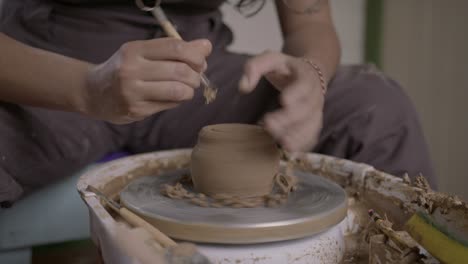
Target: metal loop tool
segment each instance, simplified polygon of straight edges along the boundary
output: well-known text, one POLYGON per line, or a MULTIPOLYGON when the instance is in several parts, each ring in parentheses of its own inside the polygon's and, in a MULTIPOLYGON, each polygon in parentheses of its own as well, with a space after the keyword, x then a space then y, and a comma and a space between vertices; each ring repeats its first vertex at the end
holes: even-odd
POLYGON ((143 11, 150 12, 154 10, 155 8, 160 7, 161 3, 162 0, 156 0, 153 6, 149 6, 144 3, 143 0, 135 0, 137 7, 143 11))

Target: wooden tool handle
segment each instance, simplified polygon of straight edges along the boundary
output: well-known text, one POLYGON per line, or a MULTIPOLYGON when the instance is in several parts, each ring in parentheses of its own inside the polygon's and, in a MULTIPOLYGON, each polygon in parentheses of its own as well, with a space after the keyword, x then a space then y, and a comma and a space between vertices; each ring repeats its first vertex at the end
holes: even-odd
MULTIPOLYGON (((114 236, 114 240, 120 250, 124 251, 129 257, 135 258, 139 261, 138 263, 144 264, 167 263, 165 260, 166 251, 161 247, 159 243, 155 241, 152 235, 145 229, 140 227, 132 228, 131 230, 125 227, 121 226, 117 226, 115 230, 114 236)), ((131 263, 135 263, 132 260, 131 263)))
POLYGON ((173 37, 177 39, 182 40, 182 38, 170 21, 166 21, 168 20, 161 22, 161 26, 165 32, 169 37, 173 37))
POLYGON ((171 239, 161 232, 156 228, 140 217, 127 209, 123 207, 121 207, 119 212, 122 217, 128 222, 132 225, 136 227, 141 227, 148 231, 154 238, 154 239, 158 242, 164 247, 168 247, 177 246, 176 242, 171 239))

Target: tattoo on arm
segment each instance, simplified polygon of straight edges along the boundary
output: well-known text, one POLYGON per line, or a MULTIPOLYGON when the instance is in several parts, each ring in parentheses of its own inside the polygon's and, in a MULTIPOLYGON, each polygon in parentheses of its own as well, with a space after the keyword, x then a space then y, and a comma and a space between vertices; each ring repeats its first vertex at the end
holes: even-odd
POLYGON ((311 3, 305 6, 302 4, 297 4, 298 0, 282 0, 282 1, 287 8, 291 11, 297 14, 313 14, 319 12, 322 6, 323 0, 307 0, 311 3))

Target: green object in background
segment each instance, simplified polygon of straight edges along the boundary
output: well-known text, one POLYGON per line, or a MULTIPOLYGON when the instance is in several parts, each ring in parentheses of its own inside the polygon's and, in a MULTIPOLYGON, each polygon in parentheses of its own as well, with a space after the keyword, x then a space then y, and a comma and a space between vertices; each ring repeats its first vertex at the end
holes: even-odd
POLYGON ((382 36, 382 24, 383 4, 383 0, 367 0, 366 5, 366 17, 365 40, 365 59, 366 63, 372 63, 380 68, 381 64, 381 52, 382 44, 381 46, 382 36))

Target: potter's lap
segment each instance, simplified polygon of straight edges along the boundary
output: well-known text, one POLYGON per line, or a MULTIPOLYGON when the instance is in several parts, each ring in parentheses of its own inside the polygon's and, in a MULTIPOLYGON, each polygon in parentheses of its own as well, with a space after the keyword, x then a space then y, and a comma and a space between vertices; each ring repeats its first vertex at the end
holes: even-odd
POLYGON ((409 113, 414 111, 409 100, 403 91, 400 85, 380 71, 373 65, 352 65, 348 66, 343 66, 339 67, 335 76, 330 83, 328 92, 326 97, 325 114, 341 113, 349 116, 358 112, 376 108, 389 110, 390 107, 392 111, 389 116, 404 112, 409 113), (326 110, 333 109, 333 113, 326 110), (343 109, 341 112, 339 109, 343 109))

